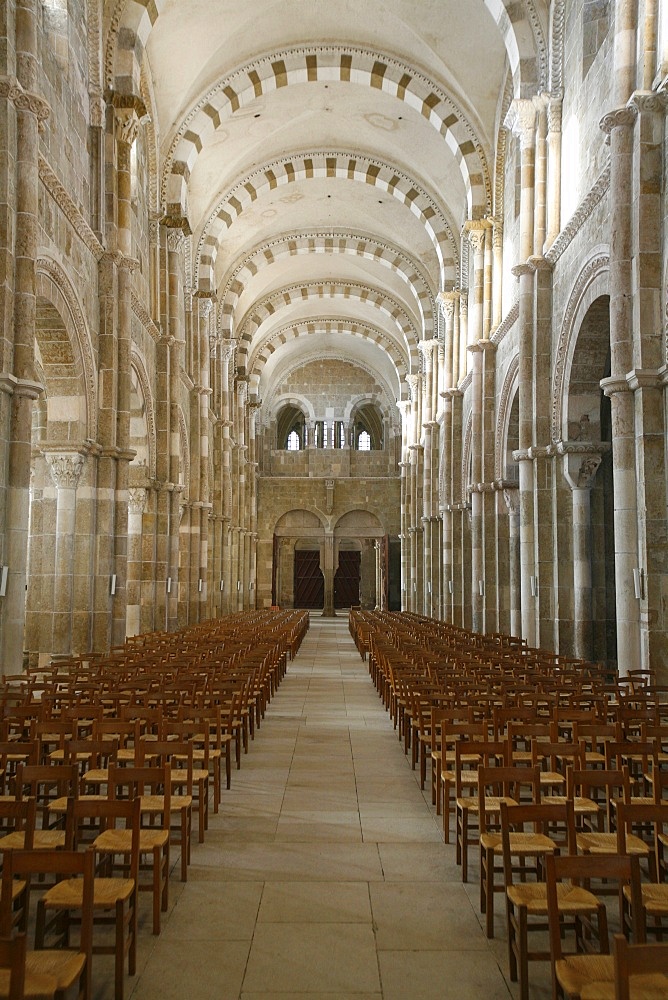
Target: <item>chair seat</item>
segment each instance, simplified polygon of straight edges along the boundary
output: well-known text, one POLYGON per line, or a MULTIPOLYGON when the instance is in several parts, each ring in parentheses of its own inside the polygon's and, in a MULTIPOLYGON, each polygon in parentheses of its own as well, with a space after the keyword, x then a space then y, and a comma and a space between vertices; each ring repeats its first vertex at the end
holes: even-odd
MULTIPOLYGON (((537 832, 510 832, 510 851, 513 856, 531 856, 544 853, 553 852, 557 846, 553 839, 537 832)), ((501 834, 485 832, 480 838, 480 843, 483 848, 492 850, 501 854, 502 841, 501 834)))
MULTIPOLYGON (((93 846, 99 851, 121 854, 130 853, 132 830, 114 829, 103 831, 95 840, 93 846)), ((160 829, 153 830, 142 829, 140 833, 140 851, 144 853, 151 851, 156 847, 162 847, 168 842, 169 831, 160 829)))
MULTIPOLYGON (((507 895, 512 904, 518 907, 525 907, 529 915, 538 916, 547 916, 547 890, 546 883, 538 883, 515 883, 507 888, 507 895)), ((557 883, 557 897, 559 912, 565 915, 576 915, 590 912, 597 909, 598 900, 592 893, 582 888, 565 883, 557 883)))
MULTIPOLYGON (((668 884, 664 883, 646 883, 641 886, 642 902, 649 916, 658 917, 668 917, 668 884)), ((624 886, 623 890, 625 899, 630 903, 631 899, 630 887, 624 886)))
MULTIPOLYGON (((661 973, 646 973, 648 974, 631 975, 630 980, 630 993, 632 1000, 664 1000, 668 993, 668 976, 661 973)), ((615 1000, 616 995, 614 983, 602 982, 591 984, 583 989, 580 1000, 615 1000)))
POLYGON ((555 969, 558 980, 567 995, 579 996, 582 1000, 587 997, 591 1000, 598 997, 603 998, 605 993, 588 992, 596 988, 607 988, 608 983, 612 988, 611 998, 614 998, 614 986, 615 980, 613 955, 585 954, 568 955, 555 963, 555 969))
MULTIPOLYGON (((65 845, 65 831, 61 830, 35 830, 34 835, 33 847, 36 849, 48 849, 63 848, 65 845)), ((23 831, 15 831, 0 839, 0 851, 15 849, 20 850, 24 848, 25 835, 23 831)))
POLYGON ((84 782, 91 784, 106 784, 108 781, 108 768, 99 768, 97 769, 90 769, 85 772, 83 776, 84 782))
POLYGON ((29 951, 26 956, 26 988, 24 994, 26 998, 32 996, 44 996, 41 992, 32 993, 30 986, 30 980, 34 976, 36 981, 44 982, 50 980, 55 981, 56 989, 66 991, 78 980, 85 965, 85 955, 81 953, 72 951, 47 949, 48 950, 29 951))
MULTIPOLYGON (((112 877, 95 877, 94 881, 93 908, 104 909, 113 907, 117 902, 127 900, 134 890, 134 880, 112 877)), ((82 895, 82 879, 66 879, 58 883, 45 893, 43 899, 46 906, 65 908, 74 908, 81 905, 82 895)))
MULTIPOLYGON (((599 806, 595 801, 587 797, 579 796, 573 797, 575 815, 596 815, 599 811, 599 806)), ((554 795, 550 795, 542 797, 541 802, 549 804, 563 804, 569 800, 566 796, 554 795)))
MULTIPOLYGON (((577 848, 584 853, 596 853, 613 854, 617 852, 617 833, 599 833, 593 832, 591 833, 581 833, 577 835, 577 848)), ((629 854, 645 857, 650 854, 650 847, 640 838, 634 835, 626 835, 626 846, 629 854)))
MULTIPOLYGON (((26 971, 24 991, 22 995, 26 1000, 42 1000, 53 996, 57 988, 57 982, 55 976, 37 974, 26 971)), ((5 997, 9 995, 10 975, 10 971, 7 969, 0 969, 0 997, 5 997)))

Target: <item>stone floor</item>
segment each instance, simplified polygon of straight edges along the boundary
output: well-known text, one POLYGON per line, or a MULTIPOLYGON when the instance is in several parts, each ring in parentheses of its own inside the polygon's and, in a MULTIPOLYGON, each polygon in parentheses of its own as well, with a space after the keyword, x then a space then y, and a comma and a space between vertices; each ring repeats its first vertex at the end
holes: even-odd
MULTIPOLYGON (((502 898, 497 899, 497 939, 486 941, 478 912, 477 883, 462 884, 452 845, 446 846, 427 791, 423 793, 348 633, 347 620, 312 617, 309 633, 269 709, 253 744, 210 826, 204 844, 194 846, 188 884, 179 883, 176 860, 169 909, 159 938, 149 934, 149 896, 143 896, 138 976, 126 979, 127 995, 134 1000, 288 1000, 468 1000, 504 1000, 518 995, 517 987, 508 983, 502 898)), ((95 1000, 113 998, 107 959, 95 959, 95 1000)), ((549 997, 547 968, 531 966, 532 1000, 549 997)), ((476 857, 472 854, 472 880, 476 873, 476 857)))

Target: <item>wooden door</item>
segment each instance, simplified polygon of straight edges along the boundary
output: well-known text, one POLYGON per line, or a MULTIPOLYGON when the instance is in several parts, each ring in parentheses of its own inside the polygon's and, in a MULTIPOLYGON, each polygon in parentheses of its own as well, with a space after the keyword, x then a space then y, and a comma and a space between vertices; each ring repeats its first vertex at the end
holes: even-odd
POLYGON ((339 565, 334 576, 334 608, 344 608, 359 605, 361 552, 357 551, 350 551, 344 550, 339 552, 339 565))
POLYGON ((320 566, 320 551, 311 551, 295 550, 294 569, 294 607, 302 609, 322 609, 324 605, 324 579, 320 566))

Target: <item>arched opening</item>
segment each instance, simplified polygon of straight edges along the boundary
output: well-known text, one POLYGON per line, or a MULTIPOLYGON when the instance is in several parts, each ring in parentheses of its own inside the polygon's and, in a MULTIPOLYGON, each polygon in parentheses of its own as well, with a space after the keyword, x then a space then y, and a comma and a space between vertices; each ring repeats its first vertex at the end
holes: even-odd
POLYGON ((382 412, 377 404, 370 402, 365 402, 354 411, 352 425, 352 448, 362 451, 377 450, 382 450, 384 446, 384 425, 382 412))
POLYGON ((580 454, 570 459, 571 481, 574 509, 578 507, 577 530, 574 534, 574 564, 580 578, 575 580, 574 639, 577 653, 617 668, 616 638, 614 507, 612 437, 610 401, 601 390, 600 381, 610 375, 610 337, 609 296, 603 295, 594 300, 587 310, 578 332, 569 372, 567 413, 569 442, 577 442, 580 454), (591 452, 586 451, 591 442, 591 452))
POLYGON ((287 404, 281 408, 278 414, 276 424, 276 446, 278 450, 284 450, 295 451, 302 450, 307 446, 306 419, 300 408, 292 404, 287 404))
POLYGON ((361 544, 357 541, 343 538, 338 544, 338 564, 334 577, 334 609, 349 608, 360 604, 361 544))

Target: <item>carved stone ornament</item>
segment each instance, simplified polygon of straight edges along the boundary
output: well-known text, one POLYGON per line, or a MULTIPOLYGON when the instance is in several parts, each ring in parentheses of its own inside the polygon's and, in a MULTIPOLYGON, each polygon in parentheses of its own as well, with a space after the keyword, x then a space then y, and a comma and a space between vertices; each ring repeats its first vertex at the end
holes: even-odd
POLYGON ((419 390, 421 379, 420 374, 410 374, 406 376, 406 382, 409 388, 411 401, 416 401, 419 396, 419 390))
POLYGON ((504 501, 511 516, 516 516, 519 514, 520 504, 519 489, 507 487, 502 490, 504 501))
POLYGON ((446 326, 454 321, 455 309, 456 304, 459 300, 459 292, 440 292, 438 296, 438 302, 443 316, 446 322, 446 326))
POLYGON ((463 231, 469 242, 474 252, 474 259, 484 254, 486 231, 491 227, 491 223, 487 220, 470 220, 464 223, 463 231))
POLYGON ((334 506, 334 492, 335 480, 326 480, 326 512, 329 516, 333 512, 334 506))
POLYGON ((533 101, 529 99, 514 99, 506 116, 505 124, 515 135, 519 137, 522 149, 532 148, 534 144, 537 113, 533 101))
POLYGON ((58 489, 77 489, 84 462, 84 456, 77 452, 67 453, 47 452, 44 456, 49 467, 54 483, 58 489))
POLYGON ((142 514, 146 511, 147 497, 147 490, 143 488, 132 488, 128 490, 128 509, 131 514, 142 514))
POLYGON ((185 238, 182 230, 174 228, 169 228, 167 236, 167 247, 170 252, 179 253, 182 249, 185 242, 185 238))
POLYGON ((139 118, 134 108, 115 108, 115 117, 117 129, 116 133, 118 141, 126 144, 132 146, 137 137, 139 129, 139 118))
POLYGON ((0 97, 7 99, 13 103, 17 110, 24 111, 29 111, 34 114, 40 124, 44 122, 49 118, 51 111, 49 104, 42 97, 24 90, 17 78, 10 76, 1 76, 0 81, 0 97))
POLYGON ((633 127, 637 117, 637 109, 634 107, 625 106, 616 109, 606 114, 600 119, 599 126, 604 133, 609 134, 616 128, 623 127, 633 127))

